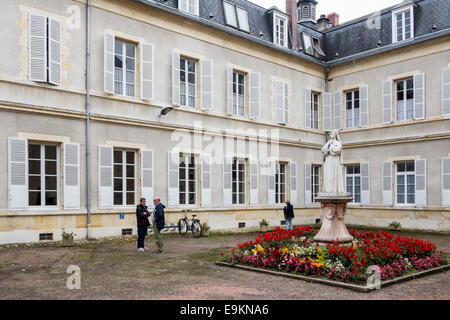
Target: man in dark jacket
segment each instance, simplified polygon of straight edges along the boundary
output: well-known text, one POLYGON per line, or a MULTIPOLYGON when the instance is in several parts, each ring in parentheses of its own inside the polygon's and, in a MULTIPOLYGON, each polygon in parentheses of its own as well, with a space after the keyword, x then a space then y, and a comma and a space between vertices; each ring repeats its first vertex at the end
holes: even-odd
POLYGON ((289 200, 286 201, 286 205, 284 208, 284 214, 285 220, 286 230, 293 230, 293 226, 292 221, 294 217, 294 210, 289 200))
POLYGON ((163 242, 162 240, 160 231, 165 228, 165 221, 164 210, 165 206, 160 202, 160 199, 161 198, 157 197, 153 200, 154 202, 155 207, 152 214, 152 219, 154 234, 156 242, 158 249, 155 253, 163 253, 164 249, 163 248, 163 242))
POLYGON ((144 243, 145 237, 147 234, 148 228, 150 225, 148 218, 150 217, 150 214, 146 205, 146 200, 145 198, 141 198, 140 203, 137 207, 136 212, 137 220, 138 238, 138 242, 137 244, 138 248, 138 252, 143 252, 150 249, 145 247, 144 243))

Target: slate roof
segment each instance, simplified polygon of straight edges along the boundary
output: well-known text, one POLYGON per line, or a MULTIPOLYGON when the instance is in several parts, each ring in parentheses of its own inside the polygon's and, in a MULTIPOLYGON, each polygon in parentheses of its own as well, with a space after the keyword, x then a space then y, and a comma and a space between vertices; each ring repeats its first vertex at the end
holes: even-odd
MULTIPOLYGON (((450 0, 408 0, 385 9, 381 11, 381 29, 368 29, 367 20, 372 14, 364 16, 320 32, 316 30, 314 23, 299 23, 297 36, 300 50, 291 50, 291 41, 289 41, 289 49, 279 47, 273 44, 273 34, 272 21, 270 13, 274 8, 267 9, 246 0, 225 0, 246 10, 249 18, 250 34, 226 25, 223 4, 223 0, 199 0, 199 17, 191 15, 178 10, 178 0, 134 0, 184 17, 233 34, 272 48, 324 66, 328 66, 346 62, 349 58, 356 59, 365 56, 375 54, 443 35, 450 34, 450 0), (391 11, 409 2, 413 2, 416 6, 414 10, 414 40, 403 43, 392 44, 391 11), (322 60, 302 53, 302 31, 318 38, 326 57, 322 60), (436 30, 431 29, 433 25, 437 26, 436 30)), ((289 33, 289 38, 293 37, 289 33)))

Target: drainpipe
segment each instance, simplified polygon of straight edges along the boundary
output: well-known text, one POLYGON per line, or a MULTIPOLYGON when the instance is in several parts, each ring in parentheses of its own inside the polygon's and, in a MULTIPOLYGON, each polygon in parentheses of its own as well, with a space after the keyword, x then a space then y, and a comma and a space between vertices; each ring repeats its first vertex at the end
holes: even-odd
POLYGON ((87 229, 86 236, 88 240, 90 237, 91 215, 90 217, 91 209, 90 186, 90 0, 87 0, 86 5, 86 117, 87 115, 86 122, 86 197, 87 219, 87 229))
MULTIPOLYGON (((329 71, 330 69, 327 65, 325 75, 325 92, 328 92, 329 88, 329 71)), ((326 132, 325 138, 326 138, 325 144, 326 143, 327 143, 329 139, 329 132, 326 132)))

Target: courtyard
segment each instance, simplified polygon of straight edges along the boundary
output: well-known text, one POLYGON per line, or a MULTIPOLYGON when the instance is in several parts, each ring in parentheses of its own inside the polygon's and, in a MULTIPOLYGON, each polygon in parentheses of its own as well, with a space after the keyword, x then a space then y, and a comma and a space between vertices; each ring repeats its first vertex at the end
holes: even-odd
MULTIPOLYGON (((136 237, 129 237, 77 242, 74 247, 62 248, 59 243, 48 243, 0 246, 0 299, 107 299, 192 300, 227 299, 260 300, 343 299, 356 300, 379 299, 385 300, 400 299, 417 299, 446 300, 450 299, 450 280, 448 271, 402 283, 368 293, 357 293, 349 290, 241 270, 216 266, 215 262, 224 251, 228 251, 239 243, 253 239, 257 233, 216 234, 206 238, 194 239, 190 234, 184 237, 174 234, 163 234, 166 253, 162 254, 154 253, 155 247, 152 236, 147 237, 146 244, 151 250, 142 254, 136 253, 136 237), (77 265, 81 271, 81 289, 70 290, 65 286, 69 275, 66 271, 70 265, 77 265)), ((443 252, 450 252, 450 234, 418 233, 401 232, 405 235, 431 241, 443 252)))

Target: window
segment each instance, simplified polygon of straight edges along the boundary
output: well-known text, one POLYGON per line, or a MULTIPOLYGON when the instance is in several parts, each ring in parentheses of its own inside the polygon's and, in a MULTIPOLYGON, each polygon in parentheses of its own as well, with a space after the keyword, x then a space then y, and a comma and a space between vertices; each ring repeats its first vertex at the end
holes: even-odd
POLYGON ((225 1, 223 3, 224 7, 225 19, 226 24, 232 27, 237 28, 242 31, 246 32, 250 32, 250 27, 248 17, 248 12, 245 10, 225 1))
POLYGON ((350 165, 346 166, 346 192, 352 194, 353 198, 353 203, 361 203, 361 173, 360 166, 361 165, 358 164, 354 165, 350 165))
POLYGON ((225 17, 227 26, 228 25, 236 28, 238 27, 237 23, 237 19, 234 5, 224 1, 223 3, 224 7, 225 17))
POLYGON ((311 202, 314 203, 317 201, 315 200, 318 195, 320 191, 320 166, 314 165, 312 165, 311 168, 311 202))
POLYGON ((406 162, 400 162, 396 163, 396 182, 397 200, 397 204, 415 204, 415 161, 408 161, 406 162))
POLYGON ((312 45, 311 38, 308 34, 304 33, 302 33, 303 45, 304 52, 308 54, 313 55, 313 49, 312 45))
POLYGON ((393 43, 402 41, 410 39, 414 37, 414 33, 413 29, 414 25, 413 8, 412 6, 405 10, 403 9, 393 12, 392 22, 393 32, 393 43))
POLYGON ((287 186, 286 182, 287 170, 287 165, 288 164, 284 163, 277 162, 275 168, 275 203, 277 204, 281 204, 285 203, 287 191, 286 190, 287 186))
POLYGON ((237 16, 239 24, 239 29, 246 32, 250 32, 250 28, 249 24, 248 15, 247 11, 242 9, 238 7, 236 7, 237 16))
POLYGON ((314 129, 318 130, 319 128, 319 94, 314 92, 311 92, 311 128, 314 129))
POLYGON ((114 93, 120 95, 131 97, 135 97, 136 79, 136 45, 129 43, 116 39, 115 41, 114 68, 114 93))
POLYGON ((360 98, 359 89, 348 91, 345 93, 346 113, 346 128, 356 128, 360 126, 360 98))
POLYGON ((234 71, 233 72, 233 115, 242 116, 246 115, 245 114, 245 74, 234 71))
POLYGON ((181 10, 188 13, 196 15, 198 15, 198 0, 179 0, 179 10, 181 10))
POLYGON ((196 168, 195 159, 194 155, 190 154, 186 155, 184 154, 180 154, 179 165, 179 205, 196 205, 196 198, 197 193, 196 188, 197 181, 196 176, 196 168))
POLYGON ((180 106, 186 106, 194 108, 196 107, 196 98, 197 94, 196 81, 197 76, 196 73, 196 61, 185 58, 180 58, 180 106))
POLYGON ((301 13, 302 20, 310 19, 310 6, 302 6, 302 15, 301 13))
POLYGON ((245 159, 240 159, 234 158, 232 166, 232 204, 240 205, 245 204, 246 200, 246 166, 245 159))
POLYGON ((28 146, 28 178, 29 206, 42 207, 57 207, 59 203, 59 146, 54 145, 31 143, 28 146))
POLYGON ((412 120, 414 117, 414 83, 413 78, 408 78, 410 79, 400 80, 395 82, 396 92, 396 107, 397 121, 401 122, 403 121, 412 120))
POLYGON ((288 46, 287 39, 287 20, 286 18, 276 14, 274 14, 274 43, 281 46, 286 47, 288 46))
POLYGON ((318 39, 306 33, 302 33, 303 47, 304 52, 307 54, 312 55, 318 58, 326 57, 323 51, 320 46, 320 43, 318 39))
POLYGON ((129 151, 114 149, 114 178, 114 205, 118 206, 131 205, 135 205, 136 201, 136 153, 132 151, 129 151))

